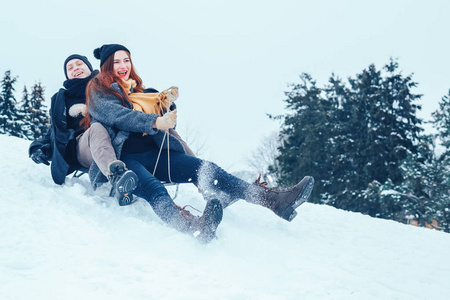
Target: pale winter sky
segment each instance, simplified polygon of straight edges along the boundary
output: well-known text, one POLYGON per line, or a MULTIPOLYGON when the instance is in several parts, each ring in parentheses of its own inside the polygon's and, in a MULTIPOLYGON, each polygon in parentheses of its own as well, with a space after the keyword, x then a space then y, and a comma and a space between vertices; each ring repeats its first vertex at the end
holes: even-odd
POLYGON ((61 87, 64 80, 63 62, 68 55, 78 53, 87 56, 97 69, 100 62, 93 57, 92 50, 104 44, 119 43, 130 49, 135 66, 145 85, 162 90, 176 84, 181 89, 178 102, 178 130, 195 148, 204 143, 201 156, 218 164, 229 171, 246 169, 245 160, 262 142, 263 138, 280 127, 278 123, 269 119, 266 114, 281 114, 285 112, 284 92, 289 90, 288 83, 299 83, 299 75, 304 72, 311 74, 321 87, 325 84, 332 73, 344 78, 355 75, 373 63, 380 69, 391 57, 397 58, 404 76, 414 73, 413 80, 419 83, 419 87, 413 91, 424 95, 421 102, 423 109, 420 115, 423 119, 430 119, 430 113, 438 108, 438 102, 450 89, 450 63, 448 58, 450 19, 450 2, 444 0, 416 1, 400 0, 396 1, 312 0, 249 1, 241 0, 150 1, 146 0, 125 1, 49 0, 42 4, 33 0, 2 1, 0 24, 1 37, 0 58, 0 76, 8 69, 18 78, 16 98, 20 101, 24 84, 29 88, 38 80, 46 87, 46 101, 61 87))

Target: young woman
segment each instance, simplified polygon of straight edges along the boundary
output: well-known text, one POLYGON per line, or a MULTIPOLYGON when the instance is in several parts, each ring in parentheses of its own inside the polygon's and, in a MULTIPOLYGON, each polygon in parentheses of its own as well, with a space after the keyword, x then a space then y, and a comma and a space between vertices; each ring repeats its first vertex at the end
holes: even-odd
POLYGON ((117 160, 109 135, 101 124, 97 123, 86 130, 79 124, 85 114, 86 108, 85 104, 86 100, 85 92, 88 82, 99 72, 94 70, 86 57, 78 54, 72 54, 64 61, 64 72, 67 80, 63 82, 64 89, 62 89, 51 98, 50 119, 50 125, 46 134, 41 138, 32 142, 29 149, 29 155, 35 163, 51 164, 51 174, 55 184, 63 184, 67 175, 82 167, 89 169, 93 160, 97 162, 96 166, 100 167, 101 172, 106 176, 112 184, 111 195, 115 195, 121 205, 129 204, 133 200, 132 192, 137 184, 137 178, 133 171, 127 171, 123 162, 117 160))
POLYGON ((140 77, 135 72, 130 55, 130 51, 122 45, 112 44, 103 46, 94 50, 94 56, 100 60, 101 72, 90 81, 87 90, 88 114, 83 121, 86 127, 95 122, 101 122, 109 133, 116 153, 139 178, 139 184, 135 191, 136 195, 148 201, 158 216, 169 225, 186 232, 200 231, 207 241, 214 236, 216 228, 222 217, 222 208, 240 199, 266 207, 285 220, 291 221, 296 215, 295 209, 309 198, 314 182, 313 178, 308 176, 295 186, 284 190, 269 189, 258 181, 252 185, 226 172, 215 164, 188 155, 179 140, 168 131, 176 126, 177 112, 174 105, 165 101, 153 102, 152 94, 146 93, 140 77), (191 215, 186 215, 184 211, 177 208, 161 181, 170 181, 176 183, 195 183, 208 199, 217 198, 209 201, 202 217, 197 219, 191 215), (139 104, 147 103, 149 107, 143 112, 139 104))

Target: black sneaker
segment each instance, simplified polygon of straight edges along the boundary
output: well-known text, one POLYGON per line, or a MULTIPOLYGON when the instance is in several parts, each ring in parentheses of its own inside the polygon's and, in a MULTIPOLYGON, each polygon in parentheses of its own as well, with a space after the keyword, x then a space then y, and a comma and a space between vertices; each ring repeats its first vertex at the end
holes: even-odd
POLYGON ((138 178, 136 174, 132 171, 126 169, 125 163, 119 160, 111 162, 108 166, 111 174, 107 176, 112 186, 110 192, 110 196, 115 196, 120 206, 128 205, 134 202, 133 192, 137 186, 138 178))

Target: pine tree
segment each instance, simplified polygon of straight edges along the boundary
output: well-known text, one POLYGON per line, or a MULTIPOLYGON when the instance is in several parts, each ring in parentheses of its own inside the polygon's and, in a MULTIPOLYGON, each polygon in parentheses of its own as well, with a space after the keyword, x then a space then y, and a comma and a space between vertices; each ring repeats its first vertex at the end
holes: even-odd
POLYGON ((433 119, 433 125, 438 131, 438 136, 445 150, 442 154, 443 159, 450 157, 450 89, 448 94, 443 97, 439 103, 439 109, 432 113, 433 119))
POLYGON ((37 139, 43 136, 46 132, 48 128, 49 124, 49 116, 44 104, 45 99, 44 98, 44 93, 45 89, 42 86, 40 82, 37 82, 32 88, 30 101, 31 107, 31 116, 30 120, 31 126, 31 130, 33 134, 33 139, 37 139))
POLYGON ((433 153, 433 144, 431 136, 423 136, 420 145, 418 145, 416 154, 408 150, 406 160, 402 163, 401 172, 404 179, 400 184, 393 184, 390 179, 380 187, 379 193, 384 195, 383 202, 384 208, 380 217, 395 220, 401 222, 405 222, 409 219, 414 219, 418 221, 420 226, 424 226, 426 222, 431 223, 434 209, 434 198, 436 195, 436 183, 443 174, 438 171, 435 157, 433 153), (395 191, 396 193, 387 193, 387 191, 395 191))
POLYGON ((364 170, 370 181, 374 180, 383 183, 390 178, 394 184, 402 182, 401 172, 399 168, 402 160, 406 158, 406 149, 415 153, 419 139, 419 134, 423 129, 419 127, 421 121, 416 116, 416 112, 420 107, 412 103, 422 96, 410 93, 410 88, 417 85, 412 81, 410 76, 403 78, 401 74, 396 73, 398 66, 397 62, 392 61, 384 67, 388 75, 383 77, 373 64, 357 76, 357 80, 351 80, 352 88, 358 104, 357 110, 360 114, 358 122, 361 131, 359 150, 361 158, 359 169, 364 170))
POLYGON ((412 81, 412 75, 404 77, 399 73, 397 73, 398 63, 392 60, 389 64, 385 66, 385 70, 388 72, 387 76, 383 81, 383 95, 389 105, 384 116, 385 120, 382 119, 380 123, 383 124, 386 131, 386 138, 389 137, 387 145, 388 150, 386 153, 388 164, 388 177, 395 183, 399 183, 403 181, 400 168, 402 162, 406 157, 408 151, 416 155, 421 155, 429 156, 428 147, 423 148, 425 152, 419 153, 419 146, 428 144, 426 136, 422 136, 423 129, 421 126, 422 120, 417 117, 417 111, 421 109, 420 105, 414 104, 423 96, 411 93, 411 89, 417 86, 417 83, 412 81))
POLYGON ((331 103, 329 132, 326 134, 329 136, 327 150, 327 163, 330 167, 327 183, 326 194, 323 195, 323 202, 338 207, 349 207, 349 204, 353 198, 354 192, 359 188, 362 177, 358 172, 358 153, 355 147, 359 135, 361 131, 354 128, 360 128, 360 120, 358 120, 355 107, 356 104, 352 95, 352 91, 338 78, 333 74, 329 81, 329 85, 325 88, 326 96, 331 103))
MULTIPOLYGON (((442 230, 449 232, 450 226, 450 198, 450 171, 448 168, 449 161, 441 158, 436 149, 435 141, 429 144, 433 147, 426 152, 430 154, 426 157, 422 156, 415 160, 423 168, 414 174, 414 183, 413 190, 414 194, 419 196, 421 200, 419 211, 424 213, 423 215, 419 215, 419 224, 423 226, 425 221, 431 224, 433 220, 437 221, 442 230)), ((433 139, 430 135, 429 140, 433 139)), ((423 154, 423 151, 418 152, 423 154)))
POLYGON ((18 110, 15 105, 17 101, 14 96, 14 85, 18 77, 12 77, 9 70, 5 72, 5 76, 1 82, 2 90, 0 96, 0 134, 6 134, 19 137, 24 137, 22 130, 23 121, 21 117, 18 113, 18 110))
POLYGON ((438 132, 436 136, 441 143, 443 150, 441 154, 437 158, 431 171, 434 171, 435 176, 434 181, 434 193, 433 197, 434 203, 433 217, 439 224, 442 229, 447 232, 450 232, 450 171, 448 167, 450 163, 450 90, 447 95, 442 98, 439 104, 439 109, 432 114, 433 118, 433 125, 437 130, 438 132))
POLYGON ((32 140, 34 136, 31 128, 32 110, 32 106, 29 95, 28 91, 25 85, 24 84, 24 88, 22 94, 23 95, 19 112, 23 117, 24 123, 22 127, 22 130, 24 134, 27 139, 32 140))
POLYGON ((372 65, 354 78, 349 78, 348 86, 332 74, 329 84, 322 89, 317 87, 309 75, 301 75, 302 83, 294 86, 293 92, 287 93, 287 107, 291 113, 285 116, 281 132, 284 138, 277 161, 280 183, 294 184, 305 175, 313 175, 316 179, 313 201, 327 203, 334 206, 379 217, 393 218, 403 212, 402 197, 389 198, 388 194, 378 195, 379 191, 386 185, 397 186, 403 182, 402 164, 409 153, 416 158, 421 137, 421 120, 416 117, 416 111, 421 107, 413 103, 422 96, 411 93, 411 88, 417 86, 410 76, 404 77, 398 71, 398 64, 391 60, 381 72, 372 65))
POLYGON ((449 152, 450 124, 450 105, 449 96, 444 96, 440 104, 440 109, 433 113, 433 125, 439 132, 435 135, 422 135, 419 142, 416 154, 408 150, 406 159, 403 163, 401 167, 402 176, 404 179, 401 184, 395 185, 390 181, 378 187, 378 191, 373 192, 371 199, 377 199, 376 195, 383 195, 380 201, 384 204, 390 204, 390 209, 384 209, 381 217, 404 222, 408 219, 413 219, 417 220, 420 226, 425 226, 425 223, 431 224, 434 220, 438 222, 438 228, 450 233, 450 171, 448 167, 450 160, 449 152), (437 151, 436 140, 441 142, 440 148, 444 147, 443 151, 437 151))
MULTIPOLYGON (((281 154, 277 158, 277 163, 270 167, 269 171, 277 174, 278 182, 280 186, 284 186, 294 184, 301 180, 305 175, 313 175, 316 179, 316 186, 324 186, 329 179, 328 175, 327 152, 326 148, 330 123, 328 119, 329 103, 326 99, 322 97, 322 90, 316 87, 316 83, 307 73, 300 76, 302 83, 293 86, 293 91, 285 93, 288 98, 286 99, 287 107, 293 111, 293 114, 271 118, 284 118, 284 123, 281 130, 282 143, 279 149, 281 154)), ((322 188, 316 188, 311 197, 311 201, 318 202, 322 188)))
POLYGON ((352 185, 353 193, 343 200, 338 198, 337 207, 358 211, 377 217, 391 218, 402 210, 403 206, 399 203, 388 201, 386 197, 371 198, 367 197, 367 193, 379 186, 383 186, 387 182, 395 186, 401 184, 404 180, 401 167, 409 152, 415 157, 421 139, 420 134, 423 130, 420 126, 421 120, 416 117, 416 112, 421 107, 413 103, 422 96, 413 94, 409 90, 417 85, 412 80, 411 76, 404 77, 397 72, 398 64, 392 61, 384 67, 385 76, 372 65, 361 73, 357 75, 356 79, 350 79, 351 91, 354 112, 353 119, 350 123, 353 130, 357 133, 354 137, 354 149, 351 153, 355 162, 358 186, 352 185))

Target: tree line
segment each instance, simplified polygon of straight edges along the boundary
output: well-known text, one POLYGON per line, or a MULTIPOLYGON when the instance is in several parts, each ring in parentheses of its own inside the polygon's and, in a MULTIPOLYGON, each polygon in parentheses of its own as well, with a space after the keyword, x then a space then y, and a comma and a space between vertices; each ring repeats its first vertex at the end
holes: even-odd
POLYGON ((5 134, 31 140, 37 139, 45 134, 49 125, 49 116, 44 103, 44 88, 39 81, 33 85, 30 93, 24 85, 21 102, 15 98, 15 85, 18 78, 12 76, 9 70, 5 72, 1 82, 0 105, 0 134, 5 134))
POLYGON ((267 172, 281 185, 287 186, 297 183, 304 175, 312 175, 317 180, 310 202, 331 205, 335 207, 376 217, 407 223, 413 218, 422 226, 436 222, 438 229, 450 232, 450 93, 442 98, 431 122, 437 134, 424 134, 424 121, 417 117, 417 113, 422 107, 416 103, 423 97, 413 91, 418 85, 410 76, 402 76, 397 61, 391 59, 380 71, 373 65, 345 81, 332 74, 327 84, 320 88, 310 74, 301 74, 299 83, 290 85, 293 89, 285 93, 288 114, 268 117, 282 122, 279 138, 279 145, 274 159, 267 172))

